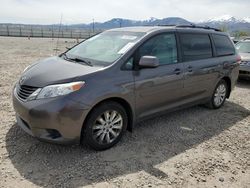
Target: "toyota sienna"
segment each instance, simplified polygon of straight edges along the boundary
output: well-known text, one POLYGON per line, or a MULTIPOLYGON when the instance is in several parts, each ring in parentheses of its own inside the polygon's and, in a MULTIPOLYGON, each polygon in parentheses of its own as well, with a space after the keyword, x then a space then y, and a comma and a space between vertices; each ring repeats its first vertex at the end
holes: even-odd
POLYGON ((149 117, 189 106, 200 104, 205 104, 211 108, 216 109, 220 108, 229 96, 234 87, 238 77, 240 56, 236 52, 235 47, 227 34, 215 29, 207 27, 185 26, 156 26, 154 27, 133 27, 108 30, 84 41, 58 56, 45 59, 35 63, 25 69, 13 90, 13 105, 15 110, 18 125, 29 134, 41 140, 58 143, 70 143, 75 142, 84 143, 97 150, 102 150, 110 148, 118 142, 126 130, 132 131, 134 125, 139 121, 149 117))

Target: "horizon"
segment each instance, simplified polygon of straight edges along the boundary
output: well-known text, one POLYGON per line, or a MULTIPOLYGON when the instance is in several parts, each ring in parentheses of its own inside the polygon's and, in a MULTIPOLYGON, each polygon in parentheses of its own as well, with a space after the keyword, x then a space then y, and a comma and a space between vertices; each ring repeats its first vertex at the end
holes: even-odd
POLYGON ((70 2, 66 0, 56 0, 52 1, 48 0, 2 0, 0 10, 0 23, 27 24, 46 25, 59 24, 62 16, 62 22, 64 25, 81 24, 83 23, 88 24, 93 22, 93 21, 101 23, 112 19, 113 18, 119 18, 133 20, 146 20, 151 18, 151 17, 159 19, 170 17, 179 17, 195 23, 224 15, 232 15, 237 18, 242 18, 249 17, 248 11, 248 7, 250 7, 250 1, 246 0, 240 0, 236 2, 232 0, 224 0, 220 1, 212 0, 206 0, 202 1, 196 0, 191 0, 187 2, 182 0, 171 0, 166 2, 165 0, 159 0, 156 2, 152 0, 137 0, 136 2, 132 0, 128 0, 125 2, 121 2, 113 0, 85 0, 84 2, 80 0, 73 0, 70 2))
POLYGON ((83 23, 75 23, 65 24, 62 18, 62 23, 60 23, 60 21, 57 23, 44 24, 26 23, 18 23, 4 22, 0 22, 0 24, 5 24, 22 25, 44 25, 42 26, 51 25, 79 25, 83 24, 88 25, 93 23, 93 21, 95 24, 100 23, 104 23, 115 19, 119 19, 133 21, 147 21, 155 19, 160 20, 168 18, 180 18, 195 24, 197 23, 197 24, 211 20, 227 18, 234 18, 240 20, 247 20, 250 24, 250 17, 241 18, 231 15, 221 15, 221 16, 210 18, 209 18, 195 22, 191 20, 189 20, 185 18, 174 16, 167 17, 161 18, 151 17, 147 19, 140 20, 136 20, 125 18, 123 18, 115 17, 108 20, 104 20, 103 22, 96 20, 97 21, 93 20, 92 21, 92 22, 86 23, 82 22, 83 23))

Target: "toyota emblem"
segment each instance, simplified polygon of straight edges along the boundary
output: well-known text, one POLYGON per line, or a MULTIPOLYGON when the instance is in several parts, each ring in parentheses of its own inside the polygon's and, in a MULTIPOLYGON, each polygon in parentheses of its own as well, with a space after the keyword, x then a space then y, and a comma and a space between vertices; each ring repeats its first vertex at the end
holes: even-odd
POLYGON ((24 76, 20 78, 19 84, 22 85, 26 79, 26 77, 24 76))

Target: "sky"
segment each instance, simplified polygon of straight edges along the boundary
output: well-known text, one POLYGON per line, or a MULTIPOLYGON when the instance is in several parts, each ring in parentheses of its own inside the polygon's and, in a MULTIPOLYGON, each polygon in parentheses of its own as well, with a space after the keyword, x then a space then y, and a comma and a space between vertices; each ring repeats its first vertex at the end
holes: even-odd
POLYGON ((0 0, 0 23, 13 23, 36 24, 53 24, 60 23, 61 17, 62 15, 62 23, 66 24, 85 23, 90 23, 94 20, 98 22, 103 22, 113 18, 123 18, 137 20, 145 20, 153 17, 157 18, 176 17, 181 17, 192 22, 196 22, 209 19, 215 17, 225 15, 231 15, 240 18, 250 17, 249 7, 250 9, 250 0, 0 0))

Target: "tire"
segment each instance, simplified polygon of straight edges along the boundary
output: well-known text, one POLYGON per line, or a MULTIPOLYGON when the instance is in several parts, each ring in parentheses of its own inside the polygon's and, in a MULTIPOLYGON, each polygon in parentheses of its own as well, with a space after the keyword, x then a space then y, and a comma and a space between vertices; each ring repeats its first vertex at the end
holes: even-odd
POLYGON ((216 87, 211 98, 209 103, 206 104, 206 106, 212 109, 217 109, 221 108, 224 104, 228 93, 229 92, 228 90, 228 86, 225 80, 223 78, 216 86, 216 87))
POLYGON ((105 150, 110 148, 119 142, 127 128, 128 121, 128 117, 126 112, 124 108, 118 103, 114 102, 106 102, 99 105, 93 109, 88 118, 84 126, 82 133, 82 143, 87 145, 96 150, 105 150))

